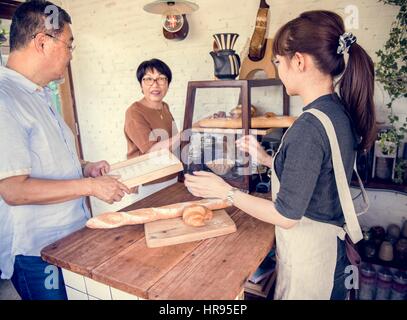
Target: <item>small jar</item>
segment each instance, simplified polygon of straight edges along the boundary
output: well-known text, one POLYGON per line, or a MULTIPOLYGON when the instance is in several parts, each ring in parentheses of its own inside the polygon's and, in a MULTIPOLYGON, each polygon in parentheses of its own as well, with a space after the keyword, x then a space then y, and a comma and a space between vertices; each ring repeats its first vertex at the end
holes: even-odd
POLYGON ((370 229, 372 239, 375 243, 378 248, 384 239, 386 232, 384 228, 380 226, 375 226, 370 229))
POLYGON ((367 263, 363 263, 360 269, 360 284, 358 292, 358 299, 361 300, 373 300, 375 296, 376 286, 376 272, 372 265, 367 263))
POLYGON ((400 237, 401 231, 399 226, 395 224, 390 224, 387 228, 387 235, 388 237, 398 239, 400 237))
POLYGON ((363 254, 365 258, 366 261, 373 261, 375 258, 377 254, 376 244, 372 241, 365 241, 363 245, 363 254))
POLYGON ((202 169, 202 151, 201 142, 198 138, 197 140, 198 135, 192 135, 191 140, 188 151, 187 172, 185 172, 191 174, 195 171, 201 171, 202 169))
POLYGON ((391 242, 390 243, 394 246, 395 246, 399 239, 399 238, 394 237, 388 234, 385 239, 385 241, 391 242))
POLYGON ((392 286, 390 298, 392 300, 403 300, 407 299, 407 272, 404 272, 400 270, 398 270, 398 271, 394 273, 392 286))
POLYGON ((214 154, 215 138, 209 134, 204 134, 201 138, 202 151, 202 155, 203 163, 205 163, 214 160, 214 154))
POLYGON ((401 265, 407 265, 407 239, 400 239, 397 243, 395 249, 396 252, 395 253, 397 263, 398 263, 401 265))
POLYGON ((364 241, 368 241, 371 240, 371 236, 372 238, 371 234, 370 229, 369 229, 366 227, 362 227, 362 231, 363 239, 364 241))
POLYGON ((383 241, 380 247, 379 254, 379 259, 386 262, 389 262, 393 260, 393 246, 391 242, 387 241, 383 241))
POLYGON ((379 270, 377 283, 376 300, 388 300, 390 297, 392 285, 393 276, 391 271, 387 268, 383 268, 379 270))
POLYGON ((214 135, 214 148, 215 154, 214 159, 226 159, 228 158, 227 151, 226 136, 222 135, 218 134, 220 135, 214 135))
POLYGON ((405 220, 403 224, 402 231, 402 236, 405 238, 407 238, 407 220, 405 220))

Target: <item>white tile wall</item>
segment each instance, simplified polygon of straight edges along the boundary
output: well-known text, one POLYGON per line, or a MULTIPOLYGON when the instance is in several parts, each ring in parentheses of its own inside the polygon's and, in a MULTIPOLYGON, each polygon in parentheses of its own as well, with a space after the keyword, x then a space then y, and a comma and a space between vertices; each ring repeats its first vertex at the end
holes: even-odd
POLYGON ((395 224, 401 227, 407 218, 407 195, 386 190, 380 191, 375 190, 375 191, 368 190, 367 192, 369 197, 370 205, 369 211, 360 217, 359 220, 362 225, 368 228, 376 225, 380 225, 386 227, 390 224, 395 224))

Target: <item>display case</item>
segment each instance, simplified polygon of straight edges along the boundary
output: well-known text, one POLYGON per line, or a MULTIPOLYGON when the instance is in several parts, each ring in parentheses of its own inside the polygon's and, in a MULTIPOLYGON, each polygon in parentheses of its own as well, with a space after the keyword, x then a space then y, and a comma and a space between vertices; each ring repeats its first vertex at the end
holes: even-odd
POLYGON ((280 86, 283 101, 282 108, 282 116, 289 116, 289 98, 281 81, 277 79, 265 79, 263 80, 200 81, 195 81, 189 82, 188 86, 184 120, 183 132, 188 132, 189 136, 183 139, 181 145, 181 149, 187 155, 183 161, 184 167, 184 171, 189 173, 201 170, 212 171, 221 176, 231 185, 245 191, 255 191, 258 184, 268 179, 267 174, 267 169, 253 162, 247 153, 240 152, 235 146, 235 141, 242 136, 252 134, 260 141, 262 137, 274 134, 281 137, 283 128, 263 128, 259 129, 251 128, 252 119, 251 112, 251 92, 252 88, 259 87, 280 86), (197 89, 209 89, 212 88, 240 88, 239 104, 241 104, 241 128, 204 128, 193 125, 193 117, 195 109, 195 101, 197 89))

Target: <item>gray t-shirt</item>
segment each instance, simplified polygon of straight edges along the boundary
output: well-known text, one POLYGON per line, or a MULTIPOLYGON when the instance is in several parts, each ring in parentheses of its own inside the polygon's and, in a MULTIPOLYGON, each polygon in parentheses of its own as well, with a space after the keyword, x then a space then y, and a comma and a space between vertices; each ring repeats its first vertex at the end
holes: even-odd
MULTIPOLYGON (((288 218, 297 220, 304 216, 317 221, 325 222, 340 226, 344 225, 344 219, 335 181, 330 145, 325 129, 319 120, 311 114, 303 113, 286 133, 280 152, 275 159, 276 173, 280 181, 280 188, 275 205, 280 214, 288 218)), ((322 96, 317 99, 304 108, 304 111, 313 108, 317 109, 325 113, 333 123, 339 144, 347 178, 350 184, 359 138, 356 133, 350 117, 337 94, 335 93, 322 96)))

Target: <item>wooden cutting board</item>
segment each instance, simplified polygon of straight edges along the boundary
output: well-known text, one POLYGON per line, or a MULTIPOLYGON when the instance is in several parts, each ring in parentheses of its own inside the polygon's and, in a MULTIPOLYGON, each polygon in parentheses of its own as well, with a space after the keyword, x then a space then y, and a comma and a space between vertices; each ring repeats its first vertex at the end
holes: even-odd
POLYGON ((217 210, 213 212, 213 219, 208 222, 205 226, 199 227, 194 227, 186 225, 183 221, 181 217, 150 222, 145 224, 145 236, 147 244, 147 247, 152 248, 173 245, 188 242, 196 241, 214 237, 216 237, 236 232, 236 226, 234 222, 230 217, 225 210, 217 210))

